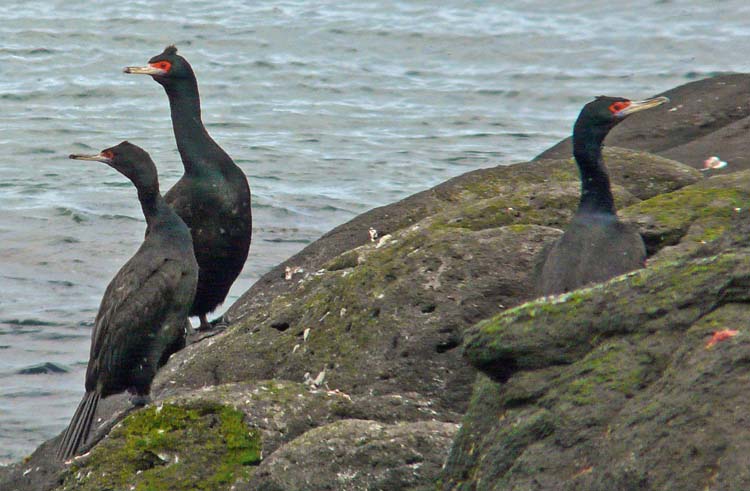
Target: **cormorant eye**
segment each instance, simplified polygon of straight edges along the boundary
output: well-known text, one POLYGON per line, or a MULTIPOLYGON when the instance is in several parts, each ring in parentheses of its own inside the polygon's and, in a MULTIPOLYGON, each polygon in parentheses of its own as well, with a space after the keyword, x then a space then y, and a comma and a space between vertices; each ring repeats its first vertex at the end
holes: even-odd
POLYGON ((615 114, 621 111, 626 108, 631 104, 630 101, 619 101, 612 103, 609 107, 609 109, 611 113, 615 114))
POLYGON ((110 150, 106 150, 102 152, 101 151, 102 156, 109 159, 113 159, 114 157, 114 153, 110 150))
POLYGON ((150 64, 151 67, 168 72, 171 68, 171 63, 165 60, 161 61, 160 61, 153 63, 150 64))

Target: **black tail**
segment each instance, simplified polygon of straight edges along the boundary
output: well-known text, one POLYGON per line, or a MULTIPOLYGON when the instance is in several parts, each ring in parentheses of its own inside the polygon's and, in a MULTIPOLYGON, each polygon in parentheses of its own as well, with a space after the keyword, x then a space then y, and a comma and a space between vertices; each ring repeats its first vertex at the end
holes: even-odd
POLYGON ((75 456, 77 452, 87 439, 90 430, 100 397, 99 391, 86 392, 77 409, 67 429, 66 429, 58 446, 57 453, 58 460, 65 461, 75 456))

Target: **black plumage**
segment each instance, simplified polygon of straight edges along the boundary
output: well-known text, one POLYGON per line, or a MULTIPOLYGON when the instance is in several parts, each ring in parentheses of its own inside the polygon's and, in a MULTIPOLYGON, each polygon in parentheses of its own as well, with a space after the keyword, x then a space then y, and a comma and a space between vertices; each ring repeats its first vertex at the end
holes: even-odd
POLYGON ((152 381, 169 348, 184 342, 189 309, 195 293, 198 271, 189 230, 185 224, 167 204, 160 194, 156 169, 148 154, 140 148, 127 142, 123 142, 96 155, 71 155, 71 159, 100 161, 109 165, 130 179, 136 187, 147 225, 144 241, 133 257, 119 270, 106 289, 96 317, 85 383, 86 393, 59 443, 57 455, 62 461, 74 456, 88 438, 99 399, 128 390, 132 395, 131 401, 138 406, 148 401, 152 381))
POLYGON ((200 317, 201 329, 210 329, 206 316, 225 300, 231 286, 241 272, 248 254, 252 231, 251 196, 246 176, 223 149, 210 137, 201 120, 200 100, 196 78, 190 64, 178 54, 175 46, 169 46, 162 53, 150 59, 146 67, 126 67, 126 73, 151 75, 165 90, 169 100, 173 129, 185 172, 181 179, 166 193, 165 198, 191 230, 197 260, 200 268, 197 293, 189 315, 200 317))
POLYGON ((636 112, 656 106, 668 101, 664 96, 635 102, 622 98, 601 96, 584 106, 575 124, 573 134, 573 153, 579 169, 582 185, 579 206, 571 222, 560 239, 552 245, 543 266, 539 283, 538 293, 545 295, 567 292, 590 283, 605 281, 615 276, 643 267, 646 259, 646 251, 642 238, 635 227, 620 222, 617 217, 609 179, 602 157, 602 144, 609 131, 627 116, 636 112))

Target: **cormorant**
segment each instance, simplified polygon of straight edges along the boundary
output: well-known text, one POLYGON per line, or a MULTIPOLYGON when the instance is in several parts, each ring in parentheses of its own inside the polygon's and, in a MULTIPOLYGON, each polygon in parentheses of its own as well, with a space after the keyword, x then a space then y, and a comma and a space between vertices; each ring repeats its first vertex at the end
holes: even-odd
POLYGON ((196 296, 190 311, 190 316, 200 316, 200 330, 211 329, 206 316, 225 300, 231 286, 242 270, 248 254, 252 233, 251 194, 246 176, 223 149, 210 137, 201 120, 200 100, 196 78, 190 64, 178 54, 175 46, 169 46, 160 54, 151 58, 146 67, 126 67, 125 73, 151 75, 153 79, 164 87, 169 100, 174 133, 185 171, 183 176, 165 195, 166 200, 190 228, 199 269, 199 278, 196 296))
POLYGON ((99 161, 107 164, 131 180, 137 189, 139 199, 147 224, 144 241, 136 253, 117 273, 106 289, 96 317, 85 383, 86 392, 59 444, 57 454, 59 459, 66 460, 74 456, 86 441, 100 399, 127 390, 132 394, 131 401, 134 405, 143 405, 148 402, 152 381, 168 347, 184 341, 189 309, 195 293, 198 274, 198 267, 194 254, 190 233, 186 225, 166 203, 160 194, 156 169, 149 155, 141 148, 128 142, 123 142, 96 155, 71 155, 70 159, 99 161))
POLYGON ((609 131, 630 114, 660 105, 668 101, 667 97, 658 97, 636 102, 617 97, 600 96, 584 106, 575 124, 573 134, 573 151, 581 176, 581 196, 578 208, 571 222, 563 234, 551 248, 542 269, 538 292, 542 295, 557 294, 573 290, 589 283, 601 282, 616 276, 645 266, 646 252, 643 241, 636 228, 620 222, 617 217, 609 179, 602 157, 602 143, 609 131))

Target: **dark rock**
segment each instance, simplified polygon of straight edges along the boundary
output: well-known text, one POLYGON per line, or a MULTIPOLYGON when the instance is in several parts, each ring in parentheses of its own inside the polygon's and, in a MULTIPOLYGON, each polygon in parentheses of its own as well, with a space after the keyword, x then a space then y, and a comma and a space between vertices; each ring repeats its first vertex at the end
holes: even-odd
MULTIPOLYGON (((649 242, 651 268, 560 299, 533 303, 505 314, 519 317, 512 327, 497 328, 506 317, 491 317, 531 298, 534 271, 547 245, 558 236, 578 203, 579 184, 576 166, 569 157, 474 171, 392 205, 373 210, 337 228, 263 277, 226 313, 227 329, 174 355, 158 374, 152 393, 156 403, 125 417, 88 455, 63 468, 51 458, 52 439, 23 462, 0 470, 0 489, 203 489, 433 489, 461 414, 470 406, 441 482, 448 489, 507 489, 510 483, 524 489, 574 489, 580 480, 592 483, 590 489, 629 489, 654 483, 653 474, 637 460, 629 460, 625 445, 607 447, 609 431, 660 466, 673 449, 684 463, 698 440, 686 434, 673 443, 654 439, 671 431, 670 422, 695 410, 701 395, 669 406, 671 366, 699 379, 695 385, 708 392, 719 389, 691 371, 692 355, 684 343, 701 334, 689 334, 698 323, 728 309, 745 301, 747 282, 742 254, 745 226, 734 208, 747 209, 745 174, 704 180, 699 172, 668 159, 630 150, 607 148, 605 155, 623 218, 638 223, 649 242), (650 417, 664 426, 642 440, 653 447, 643 447, 627 434, 643 432, 638 417, 650 417), (380 232, 378 242, 370 242, 369 227, 380 232), (478 367, 489 375, 481 375, 471 394, 478 367), (300 272, 285 280, 286 267, 300 272), (660 403, 649 413, 647 398, 660 403), (717 285, 713 273, 730 278, 717 285)), ((96 417, 105 422, 128 405, 125 396, 103 400, 96 417)), ((648 132, 665 146, 682 133, 648 132)), ((723 454, 723 465, 740 467, 742 452, 736 457, 723 454)), ((740 407, 741 398, 726 388, 727 401, 740 407)), ((739 351, 733 366, 740 375, 742 364, 739 351)), ((740 340, 739 336, 718 346, 714 352, 740 340)), ((712 439, 711 459, 721 453, 712 439)), ((689 377, 674 386, 679 391, 688 385, 689 377)), ((717 84, 718 97, 727 88, 717 84)))
POLYGON ((348 419, 309 431, 264 460, 247 484, 239 485, 235 489, 249 491, 264 490, 304 491, 363 489, 382 490, 429 491, 434 490, 434 477, 440 472, 445 456, 442 450, 448 447, 459 425, 433 421, 425 421, 388 425, 366 420, 348 419))
MULTIPOLYGON (((728 162, 729 167, 711 173, 726 173, 750 168, 750 155, 747 151, 747 136, 750 123, 750 74, 729 74, 688 83, 660 94, 670 98, 670 103, 632 116, 612 130, 606 141, 609 145, 644 151, 679 161, 696 168, 701 168, 705 159, 715 155, 728 162)), ((535 159, 564 158, 572 154, 571 139, 567 138, 539 155, 535 159)))
POLYGON ((487 374, 478 378, 471 403, 443 474, 443 489, 462 489, 660 490, 750 489, 750 475, 740 461, 748 455, 744 408, 750 401, 742 388, 750 374, 747 355, 750 344, 742 330, 750 310, 750 195, 748 189, 750 170, 728 176, 719 176, 640 203, 623 211, 623 216, 642 217, 652 230, 659 230, 676 245, 661 250, 647 268, 568 294, 535 300, 476 325, 465 335, 464 352, 469 362, 487 374), (737 329, 740 333, 714 345, 707 343, 716 331, 737 329))

